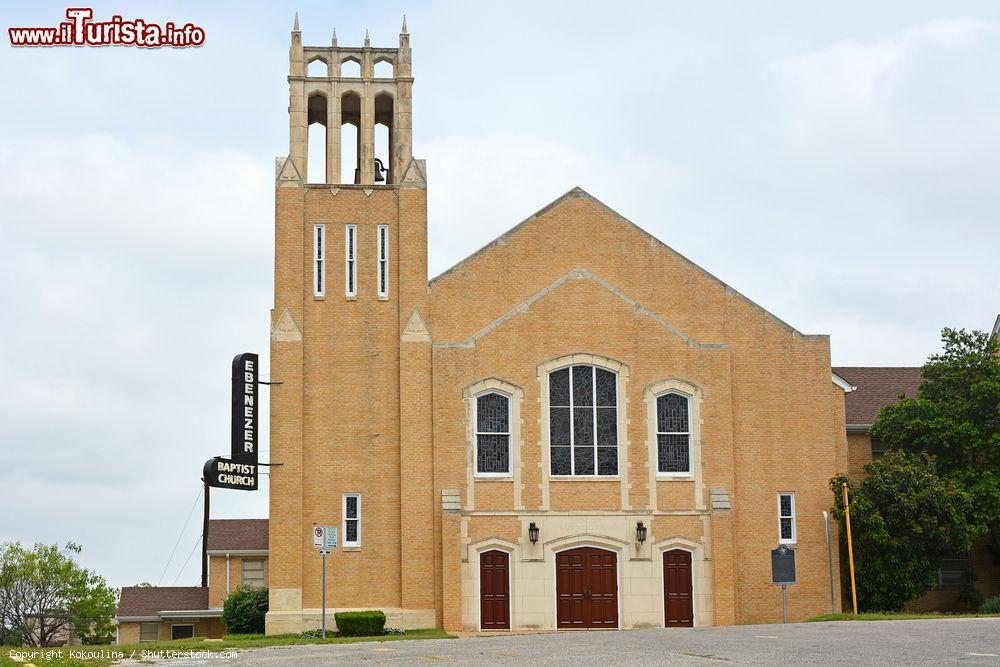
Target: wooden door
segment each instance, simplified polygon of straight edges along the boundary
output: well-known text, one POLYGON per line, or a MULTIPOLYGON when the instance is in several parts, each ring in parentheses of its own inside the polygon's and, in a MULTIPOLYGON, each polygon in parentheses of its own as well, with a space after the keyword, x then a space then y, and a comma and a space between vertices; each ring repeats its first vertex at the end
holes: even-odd
POLYGON ((617 558, 614 552, 591 547, 582 547, 561 552, 556 555, 557 613, 557 627, 569 629, 600 628, 618 628, 617 576, 617 558))
POLYGON ((509 569, 509 554, 498 550, 491 550, 480 554, 480 572, 481 630, 510 630, 509 569))
POLYGON ((665 627, 693 627, 693 594, 691 556, 690 552, 679 550, 673 550, 663 553, 664 608, 665 612, 665 627))

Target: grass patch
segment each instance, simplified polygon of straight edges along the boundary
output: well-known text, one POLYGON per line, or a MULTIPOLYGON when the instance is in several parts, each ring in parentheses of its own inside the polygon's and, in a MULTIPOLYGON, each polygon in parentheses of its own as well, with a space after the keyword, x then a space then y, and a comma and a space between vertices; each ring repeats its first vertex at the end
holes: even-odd
POLYGON ((884 612, 869 612, 856 615, 849 613, 826 614, 808 618, 806 622, 849 621, 875 621, 898 620, 924 620, 964 618, 981 618, 1000 617, 1000 614, 972 613, 946 613, 934 612, 930 613, 884 612))
POLYGON ((216 640, 199 637, 181 640, 135 644, 70 647, 43 649, 4 647, 0 653, 0 667, 10 667, 21 666, 26 662, 49 667, 102 667, 113 664, 121 657, 141 659, 144 652, 185 652, 192 651, 217 653, 222 651, 251 649, 278 646, 310 644, 333 644, 455 638, 440 628, 408 630, 404 635, 388 635, 369 637, 334 637, 310 639, 302 638, 297 634, 287 634, 267 636, 259 634, 232 634, 216 640), (76 652, 82 653, 84 657, 73 657, 76 652), (24 656, 23 661, 15 659, 24 656))

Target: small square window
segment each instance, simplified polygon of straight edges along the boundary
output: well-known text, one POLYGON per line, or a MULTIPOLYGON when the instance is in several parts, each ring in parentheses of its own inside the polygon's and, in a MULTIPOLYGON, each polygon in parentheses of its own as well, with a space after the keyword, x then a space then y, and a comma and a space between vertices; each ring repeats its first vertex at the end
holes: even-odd
POLYGON ((149 623, 140 623, 140 635, 139 642, 154 642, 159 640, 159 623, 153 622, 149 623))

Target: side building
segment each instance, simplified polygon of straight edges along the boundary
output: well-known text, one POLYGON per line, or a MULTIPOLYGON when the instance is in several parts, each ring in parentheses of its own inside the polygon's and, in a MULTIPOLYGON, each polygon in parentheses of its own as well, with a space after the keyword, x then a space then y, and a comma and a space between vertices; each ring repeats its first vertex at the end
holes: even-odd
POLYGON ((222 607, 230 592, 243 585, 266 586, 268 566, 268 519, 214 519, 209 522, 207 546, 209 558, 209 587, 181 587, 135 586, 122 588, 117 615, 117 641, 121 644, 128 643, 166 641, 197 636, 217 638, 226 633, 221 619, 222 607))

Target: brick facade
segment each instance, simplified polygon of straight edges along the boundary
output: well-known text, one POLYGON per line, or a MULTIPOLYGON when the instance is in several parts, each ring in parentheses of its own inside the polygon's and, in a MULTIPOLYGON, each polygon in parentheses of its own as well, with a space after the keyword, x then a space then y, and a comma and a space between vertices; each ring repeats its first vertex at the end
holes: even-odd
MULTIPOLYGON (((361 545, 337 550, 328 558, 328 609, 382 608, 393 626, 476 630, 479 618, 478 553, 495 548, 510 554, 512 627, 552 628, 555 624, 554 554, 583 544, 614 552, 618 569, 619 627, 663 626, 662 557, 669 548, 691 552, 695 625, 717 625, 781 621, 781 590, 770 583, 770 550, 778 544, 778 492, 795 493, 798 581, 789 591, 789 618, 796 621, 830 610, 823 514, 831 502, 827 479, 848 468, 843 391, 831 382, 829 338, 799 333, 580 189, 574 189, 428 284, 426 172, 423 161, 409 159, 396 168, 385 185, 372 182, 370 169, 362 169, 357 184, 304 184, 301 162, 304 115, 292 112, 292 157, 278 162, 275 196, 275 298, 272 316, 271 379, 271 438, 271 468, 268 633, 296 631, 319 623, 321 561, 310 540, 313 524, 342 525, 343 493, 362 494, 361 545), (617 475, 606 478, 556 478, 549 474, 548 373, 576 363, 608 369, 617 375, 617 475), (482 479, 474 474, 472 408, 478 388, 494 386, 512 398, 511 475, 482 479), (675 388, 692 400, 694 465, 689 476, 657 476, 652 403, 662 388, 675 388), (344 295, 345 224, 357 228, 357 295, 344 295), (388 225, 389 298, 377 296, 376 226, 388 225), (325 291, 315 295, 314 226, 326 226, 325 291), (649 528, 645 542, 636 541, 636 523, 649 528), (540 529, 536 544, 527 535, 532 522, 540 529)), ((301 77, 297 64, 311 57, 347 58, 354 50, 303 47, 293 32, 290 109, 303 109, 320 93, 336 101, 348 79, 301 77)), ((364 106, 376 89, 409 95, 409 36, 402 35, 399 50, 360 49, 365 64, 380 56, 407 63, 392 82, 373 79, 363 65, 364 106)))

